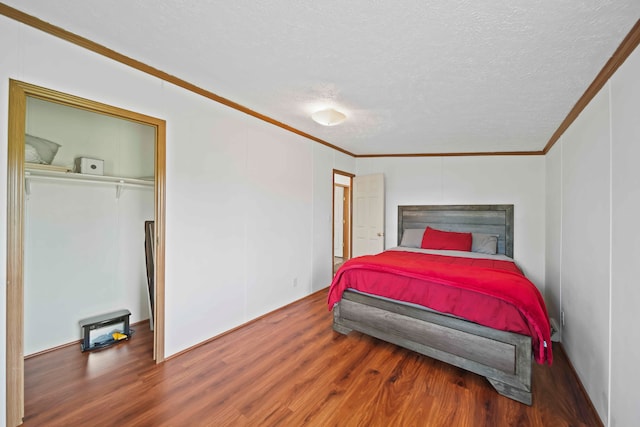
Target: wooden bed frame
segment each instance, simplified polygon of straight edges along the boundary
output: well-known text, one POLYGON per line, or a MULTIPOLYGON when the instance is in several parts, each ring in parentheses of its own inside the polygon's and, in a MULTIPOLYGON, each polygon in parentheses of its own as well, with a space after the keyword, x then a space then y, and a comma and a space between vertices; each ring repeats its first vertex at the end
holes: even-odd
MULTIPOLYGON (((486 377, 500 394, 528 405, 532 405, 531 381, 532 346, 530 337, 514 333, 497 330, 458 318, 412 305, 353 291, 346 290, 340 302, 334 307, 333 329, 343 335, 355 330, 459 367, 486 377)), ((513 205, 440 205, 436 206, 398 206, 398 245, 405 229, 430 227, 452 231, 467 231, 499 235, 498 252, 513 257, 513 205)))

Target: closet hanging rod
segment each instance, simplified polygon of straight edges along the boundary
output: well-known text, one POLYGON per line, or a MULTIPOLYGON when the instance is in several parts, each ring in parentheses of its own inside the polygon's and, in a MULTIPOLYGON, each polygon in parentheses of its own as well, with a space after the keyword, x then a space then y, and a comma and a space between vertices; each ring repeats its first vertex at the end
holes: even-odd
POLYGON ((116 197, 119 198, 122 188, 154 188, 154 182, 146 180, 130 178, 106 176, 89 176, 85 174, 58 172, 25 171, 25 190, 27 195, 31 194, 29 181, 35 179, 39 179, 47 181, 56 181, 73 182, 95 184, 112 185, 116 185, 116 197))

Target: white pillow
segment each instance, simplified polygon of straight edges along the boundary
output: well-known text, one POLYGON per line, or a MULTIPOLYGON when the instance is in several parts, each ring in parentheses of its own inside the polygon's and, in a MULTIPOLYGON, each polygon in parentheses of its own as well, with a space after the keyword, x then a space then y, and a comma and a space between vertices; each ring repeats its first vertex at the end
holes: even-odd
POLYGON ((25 156, 26 154, 27 145, 35 148, 40 159, 40 161, 34 163, 52 164, 51 163, 57 152, 60 147, 60 144, 41 138, 26 134, 25 137, 25 156))
POLYGON ((30 163, 39 163, 37 164, 43 163, 43 162, 38 153, 36 149, 31 145, 27 143, 25 143, 25 162, 30 163))
POLYGON ((405 229, 403 233, 401 242, 399 246, 414 248, 420 248, 422 243, 423 236, 425 231, 425 227, 420 229, 405 229))
POLYGON ((498 235, 494 235, 478 233, 472 233, 472 247, 471 251, 479 253, 495 255, 497 252, 498 235))

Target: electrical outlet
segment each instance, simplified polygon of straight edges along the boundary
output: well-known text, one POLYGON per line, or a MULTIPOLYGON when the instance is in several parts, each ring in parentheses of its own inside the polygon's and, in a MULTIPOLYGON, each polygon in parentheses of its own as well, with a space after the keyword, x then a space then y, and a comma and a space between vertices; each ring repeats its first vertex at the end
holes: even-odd
POLYGON ((561 311, 561 323, 564 328, 565 325, 565 312, 563 311, 561 311))
POLYGON ((298 281, 297 277, 295 278, 293 278, 293 286, 294 288, 297 287, 298 283, 298 281))

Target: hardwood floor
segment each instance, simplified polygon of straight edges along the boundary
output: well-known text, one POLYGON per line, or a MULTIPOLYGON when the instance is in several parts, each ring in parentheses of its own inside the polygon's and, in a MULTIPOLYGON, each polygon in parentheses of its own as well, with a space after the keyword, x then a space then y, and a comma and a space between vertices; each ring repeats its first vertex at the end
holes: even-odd
POLYGON ((97 352, 80 353, 79 346, 67 347, 25 360, 25 426, 301 426, 597 426, 601 424, 576 382, 563 351, 554 349, 554 363, 551 367, 533 364, 533 406, 529 407, 498 395, 484 378, 355 332, 346 337, 332 331, 330 313, 326 306, 326 290, 312 295, 206 344, 156 365, 151 359, 152 334, 146 325, 137 325, 135 334, 130 340, 97 352))

